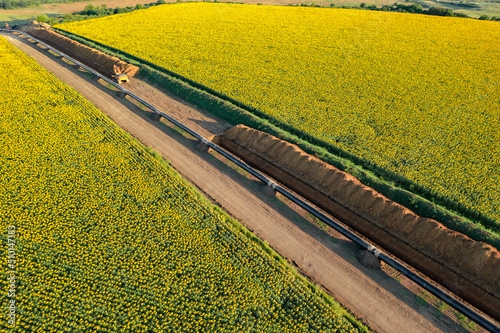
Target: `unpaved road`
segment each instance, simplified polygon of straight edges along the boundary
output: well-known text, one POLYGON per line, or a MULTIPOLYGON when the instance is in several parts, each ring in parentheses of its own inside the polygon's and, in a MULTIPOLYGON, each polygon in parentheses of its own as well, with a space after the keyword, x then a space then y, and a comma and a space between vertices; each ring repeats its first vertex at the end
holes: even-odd
MULTIPOLYGON (((267 197, 260 192, 260 185, 234 170, 209 153, 195 150, 196 141, 159 122, 152 122, 145 112, 127 99, 116 97, 114 92, 92 79, 88 73, 83 73, 40 48, 15 35, 0 33, 13 44, 33 58, 44 67, 71 86, 106 114, 122 128, 162 155, 183 177, 191 182, 213 201, 221 206, 296 266, 374 330, 380 332, 464 332, 463 328, 444 314, 424 304, 407 288, 395 278, 381 270, 370 270, 361 266, 353 257, 357 246, 344 239, 332 237, 312 225, 299 214, 277 198, 267 197)), ((207 137, 222 131, 228 126, 219 120, 167 95, 139 80, 134 79, 129 88, 165 113, 170 114, 207 137)))

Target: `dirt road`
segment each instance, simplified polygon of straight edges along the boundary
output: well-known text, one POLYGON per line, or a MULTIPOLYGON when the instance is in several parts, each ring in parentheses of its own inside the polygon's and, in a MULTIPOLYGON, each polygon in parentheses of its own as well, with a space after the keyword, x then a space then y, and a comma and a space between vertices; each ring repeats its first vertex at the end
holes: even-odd
MULTIPOLYGON (((93 79, 88 73, 83 73, 74 66, 68 65, 55 56, 17 36, 3 34, 8 40, 85 97, 126 131, 160 153, 186 179, 196 186, 210 199, 221 206, 296 266, 373 329, 379 332, 461 332, 466 330, 447 316, 454 316, 436 310, 417 297, 398 277, 379 270, 370 270, 361 266, 355 259, 356 245, 340 237, 332 237, 303 218, 299 211, 293 209, 279 198, 268 197, 261 193, 261 185, 238 172, 209 153, 195 150, 197 142, 163 123, 151 121, 145 112, 129 100, 115 96, 115 92, 93 79)), ((228 125, 216 118, 167 95, 143 81, 133 79, 128 88, 164 112, 173 116, 207 137, 222 132, 228 125)))

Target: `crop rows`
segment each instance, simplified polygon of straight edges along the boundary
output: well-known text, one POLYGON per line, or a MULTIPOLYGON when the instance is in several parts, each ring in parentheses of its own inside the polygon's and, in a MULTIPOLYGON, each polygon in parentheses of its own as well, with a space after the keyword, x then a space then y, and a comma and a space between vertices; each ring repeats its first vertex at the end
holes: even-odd
POLYGON ((499 57, 500 26, 495 22, 395 13, 335 9, 255 6, 227 4, 188 3, 161 6, 127 14, 64 24, 60 28, 122 50, 163 67, 260 110, 291 126, 416 183, 473 211, 498 221, 500 217, 500 115, 499 57))
MULTIPOLYGON (((0 321, 0 330, 16 332, 227 332, 248 331, 271 332, 347 332, 355 331, 345 318, 315 294, 288 269, 236 229, 227 216, 206 201, 170 168, 165 168, 91 104, 0 37, 0 70, 4 84, 0 86, 0 204, 1 247, 7 248, 7 225, 16 226, 16 272, 15 292, 17 325, 13 327, 4 320, 0 321)), ((10 299, 7 295, 7 261, 2 259, 0 275, 2 309, 6 309, 10 299)))

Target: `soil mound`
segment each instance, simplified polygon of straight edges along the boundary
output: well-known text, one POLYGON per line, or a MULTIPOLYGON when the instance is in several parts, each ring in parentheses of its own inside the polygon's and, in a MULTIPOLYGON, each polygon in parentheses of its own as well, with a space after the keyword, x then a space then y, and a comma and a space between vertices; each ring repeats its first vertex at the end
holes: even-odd
POLYGON ((122 72, 126 73, 128 77, 132 77, 138 73, 139 67, 124 62, 117 58, 91 48, 59 34, 53 30, 47 24, 31 21, 28 24, 20 28, 20 30, 52 46, 71 57, 83 63, 104 75, 110 77, 114 74, 113 67, 115 65, 119 67, 122 72))
POLYGON ((240 125, 238 125, 227 130, 218 140, 224 145, 224 141, 228 140, 261 158, 264 163, 269 163, 313 188, 335 202, 372 223, 374 228, 378 228, 388 233, 451 270, 467 278, 468 280, 500 298, 500 252, 491 246, 471 239, 463 234, 451 230, 434 220, 417 215, 408 209, 390 200, 371 188, 364 185, 353 176, 342 171, 306 153, 296 146, 265 133, 240 125))
POLYGON ((372 269, 380 269, 381 265, 380 260, 371 253, 365 250, 358 250, 356 253, 356 257, 359 262, 364 266, 367 268, 372 269))

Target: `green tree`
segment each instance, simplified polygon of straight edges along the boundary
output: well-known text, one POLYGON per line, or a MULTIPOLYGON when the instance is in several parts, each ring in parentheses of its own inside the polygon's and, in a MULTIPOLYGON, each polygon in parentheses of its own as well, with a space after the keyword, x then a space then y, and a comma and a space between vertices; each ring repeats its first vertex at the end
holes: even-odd
POLYGON ((54 17, 51 17, 47 22, 48 24, 52 26, 59 23, 54 17))
POLYGON ((421 5, 419 4, 413 4, 407 7, 407 11, 413 13, 422 13, 423 9, 421 5))
POLYGON ((479 18, 479 20, 490 20, 490 17, 487 15, 481 15, 479 18))
POLYGON ((11 0, 6 0, 4 3, 4 8, 7 9, 13 9, 12 3, 11 0))
POLYGON ((36 21, 44 23, 44 22, 48 22, 49 21, 49 17, 45 15, 40 15, 36 17, 36 21))
POLYGON ((428 14, 430 15, 443 16, 454 16, 453 11, 452 9, 441 7, 432 7, 428 10, 428 14))
POLYGON ((98 8, 94 7, 92 4, 88 4, 90 5, 87 5, 81 13, 81 14, 86 15, 97 15, 98 13, 98 8))
POLYGON ((62 19, 62 22, 65 23, 74 21, 75 19, 73 15, 68 13, 69 14, 65 14, 62 19))

